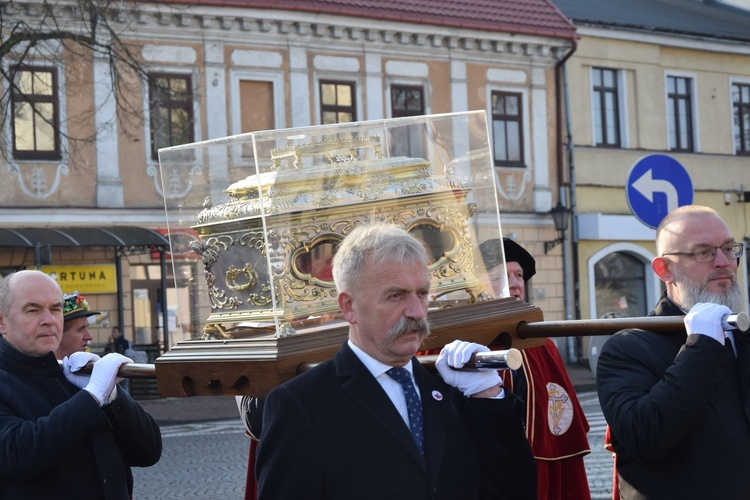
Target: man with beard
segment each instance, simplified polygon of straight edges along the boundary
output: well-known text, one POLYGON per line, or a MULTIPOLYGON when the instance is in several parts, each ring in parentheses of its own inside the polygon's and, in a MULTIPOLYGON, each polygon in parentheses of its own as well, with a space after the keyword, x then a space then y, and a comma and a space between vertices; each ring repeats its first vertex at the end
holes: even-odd
POLYGON ((727 226, 716 211, 704 206, 683 206, 669 213, 657 228, 656 241, 657 256, 652 261, 653 271, 666 283, 666 291, 650 316, 685 315, 685 332, 658 333, 635 329, 619 332, 606 343, 600 354, 597 367, 597 387, 602 410, 610 428, 612 446, 616 454, 616 473, 621 498, 750 499, 750 483, 744 478, 750 454, 750 342, 723 322, 725 316, 742 308, 742 298, 737 282, 738 261, 743 252, 743 244, 736 243, 727 226))
POLYGON ((334 358, 272 390, 265 402, 257 459, 258 493, 260 499, 319 499, 334 500, 402 498, 419 499, 537 498, 534 464, 521 424, 522 406, 513 394, 504 390, 496 370, 467 372, 450 369, 463 367, 473 353, 488 350, 485 346, 457 340, 443 348, 436 364, 442 379, 429 374, 413 356, 429 333, 427 318, 430 283, 425 249, 417 239, 394 225, 376 224, 358 226, 343 240, 334 258, 333 271, 341 312, 349 324, 348 340, 334 358))

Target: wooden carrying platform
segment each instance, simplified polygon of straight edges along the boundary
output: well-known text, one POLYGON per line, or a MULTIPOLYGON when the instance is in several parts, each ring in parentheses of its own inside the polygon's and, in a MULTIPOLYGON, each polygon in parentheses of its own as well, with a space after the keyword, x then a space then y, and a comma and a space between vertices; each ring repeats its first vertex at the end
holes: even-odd
MULTIPOLYGON (((297 375, 303 365, 322 362, 332 358, 348 337, 349 325, 343 320, 324 325, 298 329, 295 335, 276 337, 273 332, 223 340, 194 340, 180 342, 156 360, 155 367, 159 395, 163 397, 183 397, 197 395, 241 395, 264 396, 272 389, 297 375)), ((424 341, 425 350, 438 349, 456 339, 471 341, 486 345, 492 344, 521 349, 544 344, 543 338, 521 339, 517 334, 519 324, 526 322, 539 322, 543 320, 543 312, 537 307, 513 298, 501 298, 431 310, 428 315, 432 328, 430 337, 424 341)))

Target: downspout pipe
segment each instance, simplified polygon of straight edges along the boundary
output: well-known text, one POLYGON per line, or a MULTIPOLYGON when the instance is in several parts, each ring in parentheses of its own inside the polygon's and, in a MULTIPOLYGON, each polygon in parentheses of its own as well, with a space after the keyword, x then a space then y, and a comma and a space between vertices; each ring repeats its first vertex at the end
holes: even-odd
MULTIPOLYGON (((560 61, 555 65, 555 74, 556 90, 555 94, 556 104, 555 108, 556 116, 556 156, 559 199, 563 205, 571 210, 572 252, 567 243, 567 234, 562 234, 564 307, 567 320, 579 318, 578 305, 578 293, 579 285, 577 259, 577 240, 575 184, 572 149, 572 141, 567 80, 565 64, 577 49, 577 39, 572 39, 570 49, 560 61), (566 146, 567 150, 570 169, 569 187, 570 197, 566 196, 566 184, 564 164, 566 146), (565 112, 565 122, 566 140, 563 142, 563 108, 565 112), (573 294, 570 289, 571 277, 573 282, 573 294), (573 308, 576 303, 576 312, 574 317, 573 308), (572 272, 570 264, 571 260, 573 264, 572 272)), ((578 338, 569 336, 566 340, 567 364, 578 364, 579 356, 578 338)))
MULTIPOLYGON (((120 330, 124 335, 126 331, 125 326, 124 309, 122 267, 122 258, 123 252, 121 247, 116 247, 115 251, 116 255, 115 262, 116 269, 115 270, 116 276, 117 298, 118 319, 118 323, 120 330)), ((135 330, 132 333, 132 341, 135 345, 135 330)))
POLYGON ((168 351, 170 348, 170 337, 168 319, 167 294, 167 269, 165 255, 165 247, 159 247, 159 253, 161 273, 161 292, 160 296, 162 319, 163 329, 163 349, 162 353, 168 351))

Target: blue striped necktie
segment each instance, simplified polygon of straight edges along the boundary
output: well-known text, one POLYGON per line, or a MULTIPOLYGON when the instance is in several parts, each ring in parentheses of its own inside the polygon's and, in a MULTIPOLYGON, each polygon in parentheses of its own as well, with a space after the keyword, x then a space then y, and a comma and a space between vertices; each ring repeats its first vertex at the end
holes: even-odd
POLYGON ((421 401, 417 393, 410 373, 404 368, 391 368, 386 373, 393 379, 400 383, 403 388, 407 406, 409 421, 409 428, 420 453, 424 456, 423 416, 422 411, 421 401))

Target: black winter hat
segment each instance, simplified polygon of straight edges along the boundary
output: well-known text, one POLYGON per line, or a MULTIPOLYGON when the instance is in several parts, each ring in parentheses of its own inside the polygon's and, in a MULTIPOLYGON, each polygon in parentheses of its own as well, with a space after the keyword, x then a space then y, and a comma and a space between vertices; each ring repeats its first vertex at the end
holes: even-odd
MULTIPOLYGON (((523 270, 524 276, 524 283, 536 274, 535 260, 530 253, 512 239, 507 238, 503 238, 502 243, 504 250, 505 260, 509 262, 518 262, 523 270)), ((479 245, 480 252, 484 261, 486 270, 495 266, 503 263, 501 248, 501 241, 496 238, 485 241, 479 245)))

